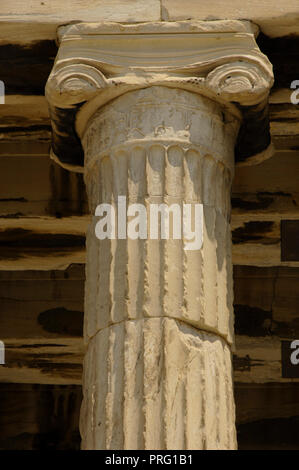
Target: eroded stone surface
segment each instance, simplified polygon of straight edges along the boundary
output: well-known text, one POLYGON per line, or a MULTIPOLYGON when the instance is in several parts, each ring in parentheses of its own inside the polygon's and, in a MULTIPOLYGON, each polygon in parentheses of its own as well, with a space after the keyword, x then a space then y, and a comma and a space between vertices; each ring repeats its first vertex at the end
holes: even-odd
POLYGON ((181 208, 184 202, 203 204, 203 245, 201 250, 184 250, 186 240, 152 240, 111 239, 98 240, 95 235, 95 225, 99 219, 95 217, 87 238, 88 255, 85 322, 86 339, 93 336, 98 330, 127 319, 165 316, 175 318, 223 336, 231 343, 232 339, 232 309, 231 280, 231 241, 228 220, 230 212, 230 191, 233 167, 233 142, 240 122, 228 114, 224 120, 220 106, 208 99, 185 91, 158 87, 147 89, 129 93, 103 108, 92 118, 83 140, 85 151, 85 177, 92 213, 100 203, 111 203, 117 209, 118 196, 126 196, 128 205, 134 202, 144 204, 148 211, 150 204, 179 204, 181 208))
POLYGON ((81 431, 84 449, 235 449, 236 441, 234 424, 235 414, 232 386, 231 353, 225 341, 215 335, 205 333, 172 319, 153 318, 129 321, 125 321, 101 330, 89 343, 85 361, 84 396, 81 417, 81 431))
POLYGON ((119 239, 98 240, 95 235, 96 216, 87 234, 87 254, 85 304, 85 339, 88 351, 85 359, 84 396, 81 419, 83 448, 90 449, 229 449, 235 447, 234 414, 230 350, 233 334, 231 243, 229 223, 230 205, 229 197, 233 168, 233 143, 239 127, 239 120, 231 115, 222 113, 221 106, 206 98, 186 91, 159 87, 153 87, 128 93, 99 110, 89 122, 83 140, 85 155, 85 179, 92 213, 103 202, 112 204, 116 210, 118 196, 126 196, 128 203, 137 202, 149 207, 150 203, 182 204, 186 202, 203 204, 203 247, 194 251, 184 251, 185 240, 119 239))

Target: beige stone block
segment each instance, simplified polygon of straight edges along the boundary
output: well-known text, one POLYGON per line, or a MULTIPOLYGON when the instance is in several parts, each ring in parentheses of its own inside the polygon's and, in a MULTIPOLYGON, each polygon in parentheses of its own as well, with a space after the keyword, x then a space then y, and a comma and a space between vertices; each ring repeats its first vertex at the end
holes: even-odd
POLYGON ((299 30, 299 5, 297 0, 291 0, 287 2, 274 2, 271 0, 253 0, 245 2, 242 0, 227 0, 223 3, 218 0, 188 0, 187 4, 180 0, 162 0, 162 19, 165 21, 172 21, 192 19, 201 20, 217 20, 228 19, 233 20, 237 19, 250 20, 257 24, 266 35, 278 37, 290 34, 298 34, 299 30))
POLYGON ((57 21, 63 24, 76 20, 81 21, 113 21, 126 22, 155 21, 160 19, 160 0, 68 0, 64 0, 62 9, 60 0, 45 0, 42 2, 39 0, 32 0, 29 5, 22 0, 16 0, 13 2, 6 0, 2 0, 0 10, 0 20, 12 20, 38 22, 38 21, 51 22, 57 21))

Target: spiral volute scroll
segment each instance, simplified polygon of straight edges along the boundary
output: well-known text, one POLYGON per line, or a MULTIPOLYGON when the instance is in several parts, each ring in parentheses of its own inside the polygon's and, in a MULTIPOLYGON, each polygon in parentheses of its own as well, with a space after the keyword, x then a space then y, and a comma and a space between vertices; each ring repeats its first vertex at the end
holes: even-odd
POLYGON ((255 104, 261 100, 268 92, 273 83, 273 78, 266 68, 258 64, 240 60, 236 62, 231 62, 217 67, 208 74, 205 82, 207 87, 217 95, 230 102, 236 102, 248 106, 255 104))
POLYGON ((69 106, 89 100, 101 89, 105 87, 107 82, 103 74, 95 67, 87 64, 77 63, 60 66, 48 81, 46 88, 46 95, 51 98, 52 103, 57 103, 57 106, 69 106))

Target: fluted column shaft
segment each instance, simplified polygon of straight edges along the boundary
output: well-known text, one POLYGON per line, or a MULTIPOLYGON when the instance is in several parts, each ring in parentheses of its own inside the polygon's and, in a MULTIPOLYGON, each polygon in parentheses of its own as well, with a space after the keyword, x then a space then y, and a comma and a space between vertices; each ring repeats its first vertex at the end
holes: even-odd
POLYGON ((203 243, 200 249, 186 251, 186 239, 98 239, 95 234, 95 226, 99 219, 95 216, 87 237, 87 252, 85 306, 85 337, 87 351, 84 363, 83 398, 80 426, 84 449, 234 449, 236 445, 231 360, 233 333, 231 240, 229 223, 230 209, 230 192, 233 168, 233 152, 240 121, 223 110, 219 104, 207 98, 187 91, 156 86, 141 90, 129 92, 101 108, 92 116, 82 139, 85 155, 85 178, 92 214, 100 203, 113 204, 117 215, 118 196, 125 196, 127 204, 141 203, 149 210, 150 204, 203 204, 203 243))

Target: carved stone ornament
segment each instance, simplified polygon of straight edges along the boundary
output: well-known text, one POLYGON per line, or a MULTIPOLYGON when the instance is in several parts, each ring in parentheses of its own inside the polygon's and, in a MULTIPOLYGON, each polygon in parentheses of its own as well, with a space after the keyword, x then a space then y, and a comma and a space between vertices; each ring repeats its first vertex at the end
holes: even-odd
POLYGON ((268 93, 273 83, 272 66, 267 58, 259 49, 255 40, 257 28, 248 21, 236 21, 224 20, 216 21, 130 24, 102 23, 79 23, 59 28, 59 49, 55 64, 46 85, 46 94, 49 104, 53 130, 52 157, 59 161, 61 165, 76 171, 83 171, 84 155, 81 143, 88 121, 98 109, 113 99, 127 92, 154 86, 160 86, 181 89, 202 95, 216 101, 232 114, 241 118, 241 125, 235 148, 235 161, 240 164, 249 164, 258 162, 272 155, 267 104, 268 93))

